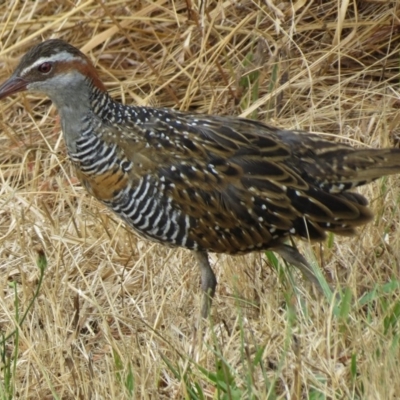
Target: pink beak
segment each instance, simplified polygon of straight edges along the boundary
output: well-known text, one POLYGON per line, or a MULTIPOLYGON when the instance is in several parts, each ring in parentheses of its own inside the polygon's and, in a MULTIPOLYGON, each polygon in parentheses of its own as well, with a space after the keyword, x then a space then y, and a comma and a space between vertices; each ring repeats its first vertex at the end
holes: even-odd
POLYGON ((22 78, 18 77, 14 77, 12 76, 0 86, 0 99, 2 99, 15 93, 23 91, 27 89, 27 86, 28 82, 22 78))

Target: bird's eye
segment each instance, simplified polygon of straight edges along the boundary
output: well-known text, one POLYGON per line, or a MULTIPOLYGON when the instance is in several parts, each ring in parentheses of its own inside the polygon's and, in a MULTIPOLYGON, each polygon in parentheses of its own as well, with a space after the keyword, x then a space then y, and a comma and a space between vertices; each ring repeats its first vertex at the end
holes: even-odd
POLYGON ((38 71, 45 74, 50 72, 52 68, 52 63, 48 62, 43 62, 45 63, 40 64, 38 68, 38 71))

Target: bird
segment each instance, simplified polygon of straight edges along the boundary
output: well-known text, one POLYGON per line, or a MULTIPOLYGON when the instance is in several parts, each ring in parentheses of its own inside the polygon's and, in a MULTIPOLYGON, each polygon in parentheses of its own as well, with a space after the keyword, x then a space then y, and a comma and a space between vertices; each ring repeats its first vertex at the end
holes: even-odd
POLYGON ((50 39, 35 45, 27 51, 10 77, 0 87, 0 99, 23 91, 39 93, 51 99, 58 111, 68 154, 80 181, 87 191, 117 215, 140 236, 167 246, 187 248, 195 253, 200 270, 202 293, 201 317, 208 318, 218 282, 210 265, 208 253, 243 254, 258 251, 272 250, 296 267, 322 292, 322 286, 305 257, 289 242, 296 238, 312 242, 324 241, 327 232, 348 236, 356 234, 356 228, 369 222, 373 217, 366 198, 352 189, 384 176, 400 172, 400 148, 355 148, 350 145, 325 139, 318 134, 297 130, 282 129, 259 121, 231 116, 205 115, 165 108, 156 108, 122 104, 111 97, 92 62, 77 48, 62 39, 50 39))

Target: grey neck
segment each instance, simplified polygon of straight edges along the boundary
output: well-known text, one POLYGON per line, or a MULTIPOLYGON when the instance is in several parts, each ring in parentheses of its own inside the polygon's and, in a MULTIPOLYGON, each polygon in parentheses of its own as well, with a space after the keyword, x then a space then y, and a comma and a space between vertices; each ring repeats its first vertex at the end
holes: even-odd
POLYGON ((69 154, 76 152, 76 141, 82 134, 83 130, 87 124, 84 124, 84 120, 91 114, 91 105, 90 96, 92 88, 90 83, 87 80, 83 79, 75 84, 64 87, 62 91, 59 89, 47 94, 53 102, 58 110, 60 116, 62 129, 69 154))

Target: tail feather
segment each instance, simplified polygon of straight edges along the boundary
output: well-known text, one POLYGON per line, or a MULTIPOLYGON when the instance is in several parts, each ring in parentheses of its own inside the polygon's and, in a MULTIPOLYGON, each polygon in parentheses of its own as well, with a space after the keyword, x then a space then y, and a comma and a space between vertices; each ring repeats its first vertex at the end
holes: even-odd
POLYGON ((368 150, 357 150, 345 159, 344 168, 352 168, 356 173, 356 180, 370 182, 383 176, 399 173, 400 171, 400 149, 372 149, 368 150))
POLYGON ((318 185, 322 189, 334 193, 340 193, 355 187, 369 183, 383 176, 400 173, 400 149, 378 149, 356 150, 350 148, 346 151, 329 151, 319 155, 317 159, 310 158, 307 162, 303 163, 303 167, 304 173, 302 177, 307 181, 318 185))

